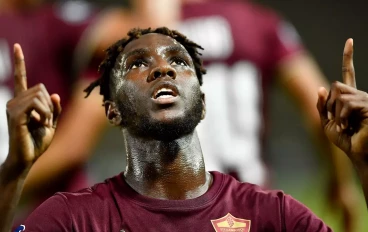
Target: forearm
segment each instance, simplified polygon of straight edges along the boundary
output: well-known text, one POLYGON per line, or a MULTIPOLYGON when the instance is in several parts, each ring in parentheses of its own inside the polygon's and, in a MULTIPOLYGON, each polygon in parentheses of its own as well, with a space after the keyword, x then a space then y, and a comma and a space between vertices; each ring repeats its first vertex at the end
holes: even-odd
MULTIPOLYGON (((354 162, 353 160, 353 163, 357 171, 358 176, 361 182, 362 187, 365 198, 366 204, 368 209, 368 163, 366 159, 365 162, 354 162)), ((365 156, 368 157, 368 154, 365 156)))
POLYGON ((329 156, 330 154, 331 168, 331 172, 332 178, 334 178, 337 183, 337 184, 344 185, 348 185, 352 183, 354 179, 354 170, 352 165, 345 153, 339 148, 337 147, 333 144, 328 141, 326 142, 330 144, 330 150, 329 156))
POLYGON ((22 191, 24 184, 25 178, 28 172, 29 168, 27 166, 23 169, 18 168, 14 165, 8 160, 0 166, 0 216, 0 232, 9 232, 11 229, 13 220, 15 213, 22 191))
POLYGON ((154 1, 150 0, 135 0, 131 1, 133 6, 133 12, 136 17, 142 19, 142 23, 146 25, 143 26, 160 27, 165 26, 171 28, 176 27, 178 22, 180 18, 181 8, 181 0, 158 0, 154 1))

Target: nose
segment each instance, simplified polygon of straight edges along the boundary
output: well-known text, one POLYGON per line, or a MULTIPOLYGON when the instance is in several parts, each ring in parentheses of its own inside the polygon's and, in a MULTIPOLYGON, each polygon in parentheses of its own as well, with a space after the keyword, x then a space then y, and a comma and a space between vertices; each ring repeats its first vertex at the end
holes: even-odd
POLYGON ((173 78, 171 79, 175 79, 177 74, 175 69, 174 69, 170 66, 160 66, 151 70, 151 71, 147 79, 148 82, 150 82, 158 78, 161 78, 167 76, 173 78))

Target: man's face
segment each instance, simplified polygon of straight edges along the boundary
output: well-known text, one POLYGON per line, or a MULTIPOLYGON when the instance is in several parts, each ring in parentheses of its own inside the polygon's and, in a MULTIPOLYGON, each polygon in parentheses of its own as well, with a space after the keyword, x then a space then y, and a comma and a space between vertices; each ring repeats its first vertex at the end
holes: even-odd
POLYGON ((122 119, 121 125, 136 134, 162 140, 171 140, 192 132, 201 119, 204 112, 204 101, 191 57, 186 50, 180 43, 168 36, 154 33, 144 35, 128 44, 118 58, 112 73, 111 87, 114 99, 122 119))

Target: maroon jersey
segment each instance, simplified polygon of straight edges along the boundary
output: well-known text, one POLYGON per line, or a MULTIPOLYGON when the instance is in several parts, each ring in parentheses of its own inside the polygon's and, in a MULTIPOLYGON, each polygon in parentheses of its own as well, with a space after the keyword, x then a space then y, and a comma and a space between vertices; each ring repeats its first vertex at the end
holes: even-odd
POLYGON ((264 133, 267 94, 272 83, 276 66, 283 60, 299 52, 302 48, 296 32, 291 25, 272 11, 245 1, 228 0, 224 1, 220 0, 189 4, 183 8, 183 21, 178 29, 192 40, 204 47, 203 58, 208 71, 204 78, 203 90, 206 95, 206 118, 198 125, 198 134, 201 142, 207 170, 232 171, 237 171, 241 180, 257 184, 264 184, 266 177, 266 172, 261 158, 264 133))
MULTIPOLYGON (((8 154, 8 141, 7 124, 5 110, 6 103, 13 95, 13 43, 20 43, 25 55, 28 87, 41 83, 45 84, 50 94, 57 93, 61 96, 63 109, 67 108, 73 84, 76 82, 77 78, 74 68, 74 61, 77 44, 80 40, 82 35, 92 20, 92 15, 89 7, 77 1, 64 3, 60 5, 49 5, 30 12, 15 13, 9 14, 1 13, 0 16, 0 124, 0 165, 8 154)), ((77 171, 68 177, 68 181, 62 184, 57 188, 61 191, 75 191, 88 186, 86 179, 82 172, 77 171)), ((46 199, 51 196, 55 192, 50 193, 45 189, 46 199)))
POLYGON ((314 232, 331 231, 325 224, 303 205, 294 199, 280 191, 265 191, 252 184, 239 182, 232 177, 218 172, 210 172, 213 176, 213 184, 205 194, 197 198, 189 200, 162 200, 145 197, 132 190, 121 174, 91 188, 85 189, 75 193, 59 193, 50 198, 34 211, 21 228, 26 227, 24 231, 33 232, 51 231, 56 232, 63 231, 88 232, 92 231, 99 232, 104 231, 108 232, 165 231, 199 231, 203 232, 242 231, 246 232, 253 231, 263 232, 294 231, 314 232))

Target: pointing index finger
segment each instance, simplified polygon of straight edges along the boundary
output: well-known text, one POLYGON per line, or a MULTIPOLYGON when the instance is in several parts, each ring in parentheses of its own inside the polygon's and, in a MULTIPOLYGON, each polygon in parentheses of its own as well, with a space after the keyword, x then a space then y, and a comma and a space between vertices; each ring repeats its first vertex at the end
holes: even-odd
POLYGON ((351 38, 346 41, 344 49, 343 56, 342 69, 343 83, 352 87, 356 88, 355 72, 353 62, 353 38, 352 40, 351 38))
POLYGON ((15 96, 24 91, 27 90, 27 86, 26 69, 25 65, 24 56, 20 45, 18 44, 14 44, 14 92, 15 96))

